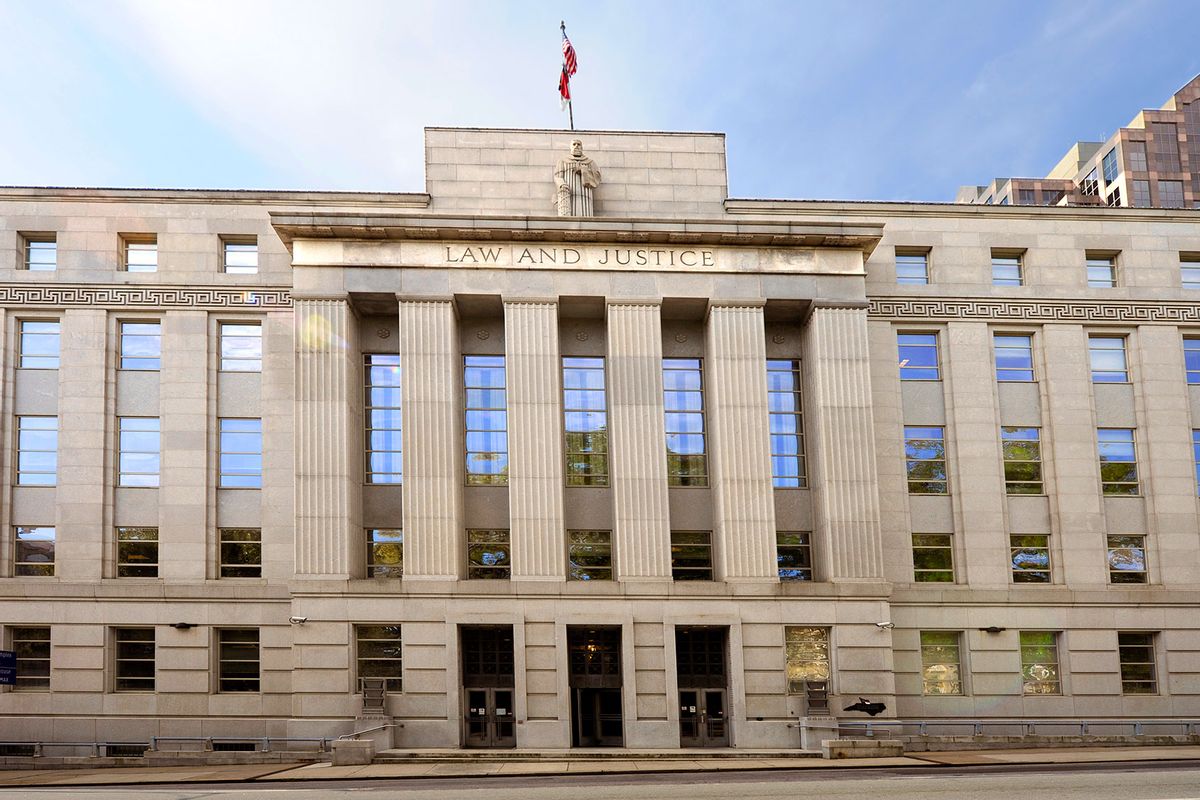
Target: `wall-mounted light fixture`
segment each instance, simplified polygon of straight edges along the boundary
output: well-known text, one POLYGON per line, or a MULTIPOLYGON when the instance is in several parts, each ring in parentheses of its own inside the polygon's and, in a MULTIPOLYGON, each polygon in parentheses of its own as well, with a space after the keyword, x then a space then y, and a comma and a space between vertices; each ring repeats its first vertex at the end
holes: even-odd
POLYGON ((171 627, 180 630, 187 630, 197 626, 193 623, 181 622, 171 624, 171 627))
POLYGON ((985 627, 979 628, 980 631, 991 634, 997 634, 1006 631, 1006 628, 1002 627, 994 626, 985 627))

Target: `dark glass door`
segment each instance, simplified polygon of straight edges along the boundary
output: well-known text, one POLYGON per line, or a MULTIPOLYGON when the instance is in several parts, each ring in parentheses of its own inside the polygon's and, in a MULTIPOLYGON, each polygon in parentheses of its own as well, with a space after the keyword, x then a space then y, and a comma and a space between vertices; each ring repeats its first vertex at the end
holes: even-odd
POLYGON ((621 630, 617 627, 588 627, 568 627, 569 671, 569 684, 571 688, 572 745, 578 747, 618 747, 623 745, 623 735, 621 659, 621 630))
POLYGON ((676 629, 676 667, 679 695, 680 742, 682 747, 728 747, 730 742, 727 710, 727 627, 681 627, 676 629))
POLYGON ((680 742, 682 747, 729 747, 728 726, 726 716, 726 689, 681 689, 679 693, 680 705, 680 742))
POLYGON ((463 626, 460 633, 463 688, 464 726, 464 743, 466 747, 496 748, 515 747, 514 666, 512 630, 510 626, 463 626))
POLYGON ((465 746, 492 748, 515 747, 515 738, 513 700, 513 690, 488 688, 465 690, 465 746))

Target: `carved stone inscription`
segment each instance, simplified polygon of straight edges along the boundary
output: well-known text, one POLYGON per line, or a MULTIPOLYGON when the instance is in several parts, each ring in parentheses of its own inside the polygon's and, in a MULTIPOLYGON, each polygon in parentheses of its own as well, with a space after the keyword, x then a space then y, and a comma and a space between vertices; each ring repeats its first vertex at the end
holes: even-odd
POLYGON ((541 266, 574 266, 582 264, 610 269, 621 267, 672 268, 677 267, 692 268, 696 267, 711 268, 716 266, 715 250, 709 249, 638 248, 613 247, 609 248, 546 247, 446 245, 445 250, 445 264, 487 264, 536 267, 541 266))

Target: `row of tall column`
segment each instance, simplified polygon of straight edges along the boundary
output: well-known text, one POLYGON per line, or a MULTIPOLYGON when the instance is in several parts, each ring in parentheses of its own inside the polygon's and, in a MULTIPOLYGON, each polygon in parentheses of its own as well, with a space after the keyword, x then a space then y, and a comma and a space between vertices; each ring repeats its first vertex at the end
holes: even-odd
MULTIPOLYGON (((709 313, 705 359, 716 565, 726 581, 777 581, 775 512, 771 469, 763 303, 747 301, 714 304, 709 313)), ((878 580, 882 576, 878 494, 873 471, 874 458, 865 309, 816 309, 810 320, 806 353, 808 442, 816 487, 814 516, 831 579, 878 580)), ((461 362, 454 305, 451 298, 401 299, 398 306, 404 444, 403 515, 406 580, 454 580, 460 575, 463 558, 462 413, 457 385, 461 362)), ((660 303, 613 301, 607 305, 607 362, 613 538, 616 573, 622 581, 670 580, 670 522, 665 437, 660 303)), ((509 452, 508 496, 514 580, 562 580, 565 561, 564 482, 557 302, 540 299, 504 300, 509 452)), ((361 532, 353 499, 360 491, 350 468, 360 428, 350 393, 359 389, 346 375, 348 360, 359 357, 352 341, 352 312, 346 299, 296 300, 298 331, 312 315, 328 317, 333 335, 327 340, 297 339, 297 572, 305 576, 346 578, 348 543, 361 532)))

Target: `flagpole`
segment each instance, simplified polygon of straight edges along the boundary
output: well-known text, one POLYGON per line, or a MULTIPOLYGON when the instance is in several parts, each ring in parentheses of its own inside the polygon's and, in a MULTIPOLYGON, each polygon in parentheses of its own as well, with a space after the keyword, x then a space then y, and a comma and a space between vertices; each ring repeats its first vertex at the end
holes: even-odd
MULTIPOLYGON (((568 99, 567 102, 569 117, 570 130, 574 132, 573 113, 573 106, 572 99, 568 99)), ((565 20, 560 20, 560 30, 565 41, 566 36, 565 29, 565 20)), ((563 71, 566 72, 566 59, 564 53, 563 64, 563 71)))

